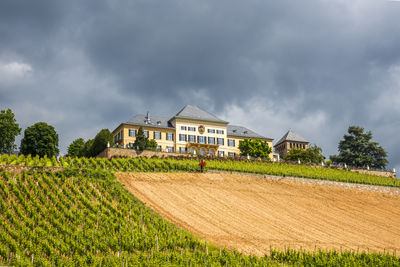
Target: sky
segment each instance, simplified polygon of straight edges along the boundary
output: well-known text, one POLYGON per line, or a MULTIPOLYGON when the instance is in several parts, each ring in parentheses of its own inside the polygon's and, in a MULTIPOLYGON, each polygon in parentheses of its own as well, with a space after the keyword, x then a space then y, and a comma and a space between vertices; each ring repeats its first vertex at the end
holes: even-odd
MULTIPOLYGON (((380 0, 250 0, 244 1, 228 0, 171 0, 167 1, 143 0, 36 1, 2 0, 0 4, 0 110, 11 108, 23 130, 36 122, 43 121, 54 126, 59 135, 61 155, 66 153, 68 145, 76 138, 92 139, 103 127, 112 130, 136 114, 150 114, 171 117, 187 104, 196 105, 233 124, 245 126, 265 136, 278 140, 290 129, 322 148, 325 156, 337 154, 337 146, 350 125, 357 125, 373 132, 374 139, 388 152, 389 168, 400 169, 400 2, 380 0)), ((21 135, 15 143, 20 144, 21 135)))

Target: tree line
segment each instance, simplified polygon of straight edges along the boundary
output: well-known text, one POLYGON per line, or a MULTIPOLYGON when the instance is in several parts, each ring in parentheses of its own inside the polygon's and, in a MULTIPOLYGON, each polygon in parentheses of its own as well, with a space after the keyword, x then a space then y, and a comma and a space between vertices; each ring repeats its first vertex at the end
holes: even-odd
MULTIPOLYGON (((329 160, 325 163, 329 164, 332 163, 355 167, 383 169, 388 165, 387 152, 376 142, 372 141, 373 136, 371 131, 364 132, 364 128, 357 126, 349 126, 348 131, 339 142, 338 147, 339 155, 331 155, 329 160)), ((59 142, 59 137, 54 127, 44 122, 38 122, 25 129, 24 134, 20 146, 20 153, 26 155, 38 156, 42 157, 46 155, 48 157, 58 156, 59 152, 58 144, 59 142)), ((83 138, 76 138, 68 147, 68 156, 85 157, 95 157, 105 149, 108 144, 114 145, 112 133, 107 129, 101 129, 93 139, 84 140, 83 138)), ((8 153, 12 153, 16 150, 15 139, 21 132, 22 130, 19 126, 11 109, 0 110, 0 154, 8 153)), ((316 145, 312 145, 307 149, 302 149, 294 148, 290 150, 284 160, 293 161, 300 161, 306 163, 319 163, 324 162, 325 158, 322 154, 322 149, 316 145)), ((272 152, 272 148, 268 146, 267 142, 256 139, 254 140, 246 139, 240 143, 239 148, 243 156, 248 156, 269 159, 268 155, 272 152)), ((150 149, 154 151, 157 147, 157 143, 154 139, 150 139, 144 135, 142 127, 140 127, 133 147, 140 150, 150 149)))

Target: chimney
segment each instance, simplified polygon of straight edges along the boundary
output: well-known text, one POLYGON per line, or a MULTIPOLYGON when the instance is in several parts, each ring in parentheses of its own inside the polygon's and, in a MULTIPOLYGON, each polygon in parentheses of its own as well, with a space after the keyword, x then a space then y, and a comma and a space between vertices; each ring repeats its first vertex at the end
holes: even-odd
POLYGON ((149 111, 147 111, 147 116, 146 114, 145 120, 146 124, 150 124, 151 122, 149 111))

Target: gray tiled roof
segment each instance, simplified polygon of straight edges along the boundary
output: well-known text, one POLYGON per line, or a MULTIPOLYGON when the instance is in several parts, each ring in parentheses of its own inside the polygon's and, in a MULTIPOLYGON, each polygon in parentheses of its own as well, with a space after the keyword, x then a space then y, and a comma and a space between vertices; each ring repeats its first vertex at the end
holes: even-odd
POLYGON ((241 126, 231 125, 227 125, 227 134, 228 136, 232 136, 252 138, 268 139, 273 140, 272 138, 267 138, 247 128, 241 126))
POLYGON ((275 144, 275 146, 280 144, 285 141, 305 142, 308 143, 310 143, 309 142, 299 135, 290 130, 275 144))
POLYGON ((136 125, 141 126, 147 126, 163 128, 170 128, 174 129, 174 128, 169 122, 169 118, 149 115, 150 119, 151 120, 147 121, 146 116, 147 115, 139 114, 130 119, 126 124, 136 125))
POLYGON ((187 105, 174 116, 177 118, 182 118, 193 119, 211 121, 225 123, 229 123, 227 122, 222 120, 210 113, 194 105, 187 105))

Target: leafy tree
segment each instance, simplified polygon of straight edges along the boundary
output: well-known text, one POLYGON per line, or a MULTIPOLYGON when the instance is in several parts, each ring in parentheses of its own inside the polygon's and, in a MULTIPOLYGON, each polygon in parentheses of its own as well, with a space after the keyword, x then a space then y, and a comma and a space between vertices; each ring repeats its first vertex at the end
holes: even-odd
POLYGON ((113 142, 113 138, 111 132, 107 129, 102 129, 95 137, 93 140, 93 143, 90 148, 90 156, 95 157, 100 153, 106 148, 108 143, 112 144, 111 143, 113 142))
POLYGON ((326 158, 320 153, 322 153, 322 149, 316 145, 312 145, 314 146, 311 146, 307 149, 303 149, 295 148, 291 149, 288 153, 284 158, 284 160, 291 161, 295 161, 300 160, 301 162, 308 163, 321 163, 326 158))
POLYGON ((86 141, 83 147, 81 156, 88 157, 92 157, 93 155, 91 153, 91 148, 93 144, 94 140, 95 139, 90 139, 86 141))
POLYGON ((85 142, 83 138, 77 138, 79 139, 75 139, 69 146, 67 152, 68 150, 68 156, 72 156, 76 157, 85 156, 83 155, 85 144, 85 142))
POLYGON ((366 167, 368 166, 373 168, 380 169, 384 168, 388 164, 387 155, 386 151, 376 142, 371 142, 372 136, 373 138, 371 131, 365 132, 364 134, 364 128, 356 126, 350 126, 348 129, 348 135, 344 134, 343 140, 340 141, 338 147, 339 155, 333 155, 329 158, 335 163, 344 163, 349 166, 358 167, 366 167))
POLYGON ((1 110, 0 113, 0 153, 10 153, 15 149, 16 149, 15 141, 15 137, 21 133, 21 128, 19 128, 19 124, 15 121, 14 115, 10 108, 6 110, 1 110))
POLYGON ((152 150, 155 150, 156 149, 158 144, 157 144, 156 140, 152 139, 150 141, 149 139, 146 147, 146 149, 152 150))
POLYGON ((58 135, 53 126, 49 125, 44 122, 39 122, 25 129, 23 138, 21 141, 20 152, 25 155, 31 154, 33 156, 37 155, 41 157, 47 155, 47 157, 57 156, 59 152, 58 145, 58 135))
POLYGON ((134 147, 138 148, 140 150, 150 149, 152 150, 157 148, 157 143, 155 139, 149 140, 144 134, 142 127, 139 127, 137 135, 134 143, 134 147))
POLYGON ((252 156, 250 157, 269 159, 269 155, 272 151, 272 147, 269 147, 268 143, 259 139, 249 139, 245 138, 241 143, 240 141, 239 148, 240 150, 242 155, 247 156, 252 156))

